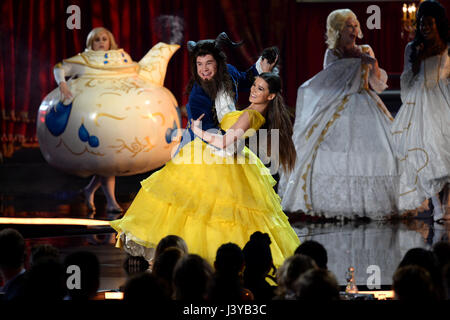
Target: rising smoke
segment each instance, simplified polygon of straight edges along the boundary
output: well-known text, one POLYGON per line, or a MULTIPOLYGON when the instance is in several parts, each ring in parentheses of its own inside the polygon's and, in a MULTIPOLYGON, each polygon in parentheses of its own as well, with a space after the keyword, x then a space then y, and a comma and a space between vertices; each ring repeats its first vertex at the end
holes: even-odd
POLYGON ((161 15, 155 19, 154 24, 154 28, 157 33, 161 39, 161 41, 170 44, 182 44, 183 40, 183 36, 184 22, 182 18, 178 16, 170 15, 161 15))

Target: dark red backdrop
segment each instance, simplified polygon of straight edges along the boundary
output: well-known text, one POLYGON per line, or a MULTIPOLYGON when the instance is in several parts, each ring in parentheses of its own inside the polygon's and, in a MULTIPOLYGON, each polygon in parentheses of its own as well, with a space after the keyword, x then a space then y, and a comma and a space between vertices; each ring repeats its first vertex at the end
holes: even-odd
MULTIPOLYGON (((381 66, 391 74, 399 74, 402 69, 405 40, 401 38, 401 2, 379 1, 351 3, 298 3, 294 0, 245 0, 193 0, 189 1, 175 0, 70 0, 3 0, 1 4, 0 35, 0 95, 2 156, 9 157, 16 148, 36 145, 35 120, 37 110, 43 97, 56 86, 52 72, 53 65, 62 60, 84 50, 86 36, 93 27, 104 26, 112 31, 119 45, 127 51, 137 62, 155 44, 161 40, 161 34, 156 31, 155 20, 162 15, 172 15, 180 17, 184 21, 183 46, 174 56, 169 65, 165 83, 182 106, 187 102, 183 91, 189 77, 186 41, 212 38, 222 31, 226 31, 233 40, 244 40, 245 45, 234 51, 227 51, 230 62, 243 69, 253 62, 264 47, 275 45, 281 48, 282 70, 286 101, 294 108, 298 86, 320 70, 325 49, 324 38, 326 16, 334 9, 347 7, 353 10, 360 19, 364 38, 361 42, 370 44, 374 50, 381 66), (81 10, 81 30, 69 30, 66 26, 67 6, 77 4, 81 10), (377 4, 381 9, 381 30, 367 30, 367 6, 377 4)), ((443 5, 450 9, 450 0, 442 0, 443 5)))

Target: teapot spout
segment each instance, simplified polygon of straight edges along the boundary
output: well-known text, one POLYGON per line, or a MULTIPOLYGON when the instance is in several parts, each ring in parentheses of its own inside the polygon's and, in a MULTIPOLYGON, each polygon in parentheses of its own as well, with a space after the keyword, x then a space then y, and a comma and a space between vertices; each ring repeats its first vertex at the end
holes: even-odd
POLYGON ((174 44, 168 44, 160 42, 153 46, 150 50, 139 62, 140 68, 139 74, 146 79, 157 85, 163 86, 168 64, 169 61, 173 55, 180 47, 180 45, 174 44))

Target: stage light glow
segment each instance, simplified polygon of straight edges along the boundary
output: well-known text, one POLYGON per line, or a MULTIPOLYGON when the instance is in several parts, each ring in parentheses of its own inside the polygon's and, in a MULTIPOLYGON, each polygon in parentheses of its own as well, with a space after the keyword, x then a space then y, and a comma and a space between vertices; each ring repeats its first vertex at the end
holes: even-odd
POLYGON ((394 297, 394 292, 391 290, 378 290, 376 291, 360 291, 357 293, 362 294, 373 294, 376 299, 380 300, 393 299, 394 297))
POLYGON ((88 219, 66 218, 12 218, 0 217, 0 225, 10 224, 23 225, 68 225, 91 226, 109 226, 109 221, 101 220, 88 219))
POLYGON ((113 299, 116 300, 122 300, 123 298, 123 292, 105 292, 105 300, 113 299))

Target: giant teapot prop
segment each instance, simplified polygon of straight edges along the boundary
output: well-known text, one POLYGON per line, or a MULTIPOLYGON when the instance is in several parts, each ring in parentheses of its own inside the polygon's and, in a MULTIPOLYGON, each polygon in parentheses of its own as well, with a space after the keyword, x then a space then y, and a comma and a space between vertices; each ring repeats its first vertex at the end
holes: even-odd
POLYGON ((176 100, 169 90, 163 86, 168 62, 179 46, 157 43, 139 63, 133 62, 129 55, 122 50, 96 51, 88 50, 64 61, 85 66, 85 72, 76 79, 71 79, 67 83, 74 97, 72 101, 62 101, 58 87, 46 96, 39 108, 37 126, 37 134, 42 154, 49 164, 67 172, 85 177, 94 174, 105 176, 121 176, 143 173, 161 166, 170 159, 172 150, 177 147, 179 135, 174 135, 180 127, 180 114, 176 100))

